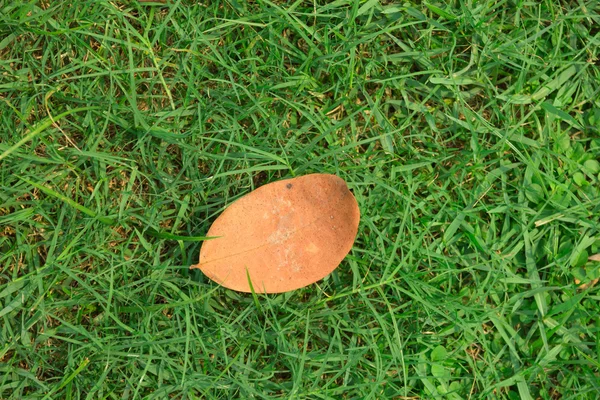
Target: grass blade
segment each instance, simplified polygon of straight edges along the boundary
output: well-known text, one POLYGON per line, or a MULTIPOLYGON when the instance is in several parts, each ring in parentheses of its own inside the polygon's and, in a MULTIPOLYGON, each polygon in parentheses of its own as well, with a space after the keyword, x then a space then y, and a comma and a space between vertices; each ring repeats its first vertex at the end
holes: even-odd
POLYGON ((15 151, 24 144, 31 140, 41 133, 46 129, 64 117, 73 114, 83 111, 90 110, 94 110, 99 108, 97 107, 81 107, 64 112, 51 119, 48 117, 39 122, 31 131, 16 143, 1 154, 0 155, 0 161, 7 157, 15 151))
POLYGON ((41 191, 46 194, 57 198, 64 202, 70 206, 89 216, 94 218, 105 224, 110 225, 115 225, 116 221, 108 217, 102 216, 90 209, 76 202, 68 197, 49 188, 41 184, 32 181, 26 178, 18 176, 18 178, 41 191))

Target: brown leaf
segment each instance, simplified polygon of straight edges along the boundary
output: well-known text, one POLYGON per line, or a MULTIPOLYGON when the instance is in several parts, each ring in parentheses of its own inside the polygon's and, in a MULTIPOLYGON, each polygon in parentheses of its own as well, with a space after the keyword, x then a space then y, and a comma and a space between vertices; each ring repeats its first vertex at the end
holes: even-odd
MULTIPOLYGON (((598 283, 599 279, 595 279, 589 282, 581 284, 581 282, 579 279, 575 279, 575 284, 579 286, 578 287, 579 289, 584 290, 590 287, 594 286, 598 283)), ((588 257, 588 261, 600 261, 600 253, 588 257)))
POLYGON ((589 282, 581 284, 581 282, 579 279, 575 279, 574 281, 577 286, 578 284, 578 289, 583 290, 587 289, 594 286, 598 283, 599 279, 595 279, 589 282))
POLYGON ((200 268, 209 278, 230 289, 245 292, 251 291, 248 281, 249 275, 255 291, 261 293, 280 293, 307 286, 325 277, 335 269, 349 252, 356 237, 360 215, 357 202, 344 181, 335 175, 323 174, 313 174, 268 184, 239 199, 225 210, 212 225, 206 235, 219 237, 203 243, 199 263, 190 268, 200 268))

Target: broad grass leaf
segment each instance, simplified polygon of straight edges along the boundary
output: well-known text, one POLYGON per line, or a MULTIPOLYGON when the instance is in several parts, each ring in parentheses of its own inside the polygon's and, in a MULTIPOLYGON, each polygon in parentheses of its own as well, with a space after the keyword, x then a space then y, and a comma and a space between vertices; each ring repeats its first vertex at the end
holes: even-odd
POLYGON ((533 183, 528 186, 525 187, 525 194, 528 199, 532 202, 536 204, 542 202, 544 195, 542 187, 537 184, 533 183))
POLYGON ((600 173, 600 164, 597 160, 591 159, 584 162, 584 166, 583 167, 584 171, 590 174, 594 175, 600 173))
POLYGON ((432 351, 431 356, 431 360, 435 362, 438 361, 443 361, 447 359, 448 357, 447 351, 443 346, 439 345, 432 351))
POLYGON ((588 184, 588 183, 584 175, 580 172, 577 172, 573 174, 573 179, 575 183, 579 186, 584 186, 588 184))

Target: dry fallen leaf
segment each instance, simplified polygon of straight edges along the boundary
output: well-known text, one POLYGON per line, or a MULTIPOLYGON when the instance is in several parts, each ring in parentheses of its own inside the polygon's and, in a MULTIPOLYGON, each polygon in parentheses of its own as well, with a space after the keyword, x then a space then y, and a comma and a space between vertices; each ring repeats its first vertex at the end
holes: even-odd
POLYGON ((278 293, 294 290, 311 284, 325 277, 335 269, 349 252, 356 237, 360 215, 357 202, 344 181, 335 175, 323 174, 312 174, 265 185, 236 201, 219 216, 206 235, 219 237, 203 243, 198 264, 190 267, 201 269, 209 278, 230 289, 250 293, 249 276, 254 290, 259 293, 278 293))
MULTIPOLYGON (((592 281, 585 283, 581 284, 581 282, 579 279, 575 279, 575 284, 579 286, 577 287, 581 290, 584 290, 594 286, 598 283, 599 279, 593 279, 592 281)), ((588 261, 599 261, 600 263, 600 253, 588 257, 588 261)))
POLYGON ((578 284, 578 289, 583 290, 587 289, 596 285, 597 282, 598 284, 599 279, 595 279, 589 282, 581 284, 581 282, 579 279, 575 279, 574 281, 577 286, 578 284))

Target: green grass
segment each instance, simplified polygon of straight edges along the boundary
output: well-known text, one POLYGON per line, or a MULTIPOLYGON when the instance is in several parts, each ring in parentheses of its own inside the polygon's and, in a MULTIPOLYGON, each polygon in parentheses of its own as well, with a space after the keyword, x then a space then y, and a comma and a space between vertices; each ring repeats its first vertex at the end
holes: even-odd
POLYGON ((411 2, 363 1, 178 1, 143 6, 133 0, 41 1, 0 0, 0 399, 274 399, 597 399, 600 388, 600 305, 599 262, 587 259, 600 251, 600 4, 593 0, 528 2, 522 1, 411 2), (195 263, 207 228, 229 203, 264 183, 314 172, 336 173, 346 180, 356 196, 363 215, 354 249, 336 271, 318 284, 286 294, 253 297, 221 288, 187 267, 195 263))

